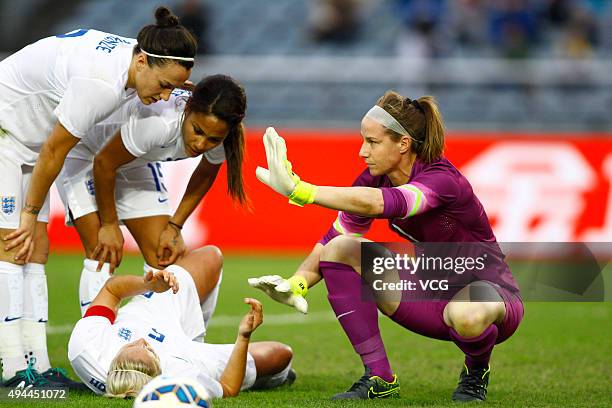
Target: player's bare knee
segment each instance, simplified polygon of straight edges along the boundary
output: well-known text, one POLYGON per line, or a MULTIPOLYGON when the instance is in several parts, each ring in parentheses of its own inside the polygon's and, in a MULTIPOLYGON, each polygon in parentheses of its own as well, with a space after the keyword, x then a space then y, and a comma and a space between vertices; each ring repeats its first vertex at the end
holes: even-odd
POLYGON ((220 271, 223 266, 223 255, 221 251, 217 246, 212 245, 208 245, 202 248, 206 255, 206 262, 210 263, 212 267, 216 270, 220 271))
POLYGON ((34 249, 30 258, 30 262, 33 263, 46 264, 48 259, 49 253, 49 241, 46 228, 46 224, 43 226, 38 226, 34 245, 34 249))
POLYGON ((275 348, 274 352, 276 356, 278 356, 279 361, 283 369, 291 362, 293 356, 293 352, 292 348, 288 345, 283 343, 275 343, 275 348))
POLYGON ((208 245, 198 249, 193 252, 197 258, 197 263, 202 267, 197 268, 202 274, 204 280, 215 284, 219 280, 223 264, 223 256, 221 250, 217 247, 213 245, 208 245))
POLYGON ((96 247, 96 243, 84 242, 82 241, 83 246, 85 251, 86 258, 91 259, 93 258, 93 255, 96 247))
POLYGON ((155 248, 151 242, 151 245, 141 245, 140 249, 144 259, 145 259, 146 264, 157 269, 163 269, 164 267, 158 264, 159 260, 157 256, 157 251, 156 246, 155 248))
POLYGON ((47 263, 48 259, 49 251, 48 247, 44 250, 37 247, 36 246, 30 258, 30 263, 45 264, 47 263))
POLYGON ((399 302, 383 301, 379 301, 381 302, 377 302, 377 304, 378 310, 386 316, 392 316, 397 310, 399 306, 399 302))
POLYGON ((272 375, 280 372, 288 366, 293 356, 293 351, 288 345, 278 342, 273 341, 253 342, 249 347, 249 352, 255 360, 258 375, 272 375))
POLYGON ((334 238, 325 245, 320 256, 321 261, 344 263, 345 264, 352 265, 359 260, 361 248, 361 242, 355 238, 343 235, 334 238))
POLYGON ((492 322, 489 318, 484 306, 475 303, 461 302, 461 304, 449 309, 448 317, 454 330, 463 337, 470 338, 479 336, 492 322))

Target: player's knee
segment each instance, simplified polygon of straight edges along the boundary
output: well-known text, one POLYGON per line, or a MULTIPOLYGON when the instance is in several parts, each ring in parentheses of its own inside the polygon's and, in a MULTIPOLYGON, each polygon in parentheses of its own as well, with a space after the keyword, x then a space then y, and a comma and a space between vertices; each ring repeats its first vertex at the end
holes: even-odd
POLYGON ((92 259, 96 247, 96 243, 90 242, 86 242, 82 241, 83 246, 84 248, 85 254, 88 259, 92 259))
POLYGON ((199 288, 199 293, 205 297, 219 281, 223 264, 223 256, 219 248, 213 245, 209 245, 197 249, 191 252, 176 263, 188 270, 199 288))
POLYGON ((267 362, 268 370, 267 368, 268 374, 275 374, 285 369, 291 362, 293 355, 291 347, 283 343, 277 342, 266 342, 262 351, 266 350, 262 356, 267 362))
POLYGON ((157 256, 157 249, 153 243, 143 244, 141 243, 140 249, 143 257, 147 265, 148 265, 157 269, 163 269, 163 266, 159 265, 159 260, 157 256))
POLYGON ((34 249, 30 258, 30 262, 42 264, 46 264, 48 259, 49 253, 49 240, 47 235, 46 230, 42 233, 37 233, 34 245, 34 249))
POLYGON ((30 263, 45 264, 47 263, 48 259, 48 250, 43 252, 38 250, 39 249, 35 249, 32 254, 31 258, 30 259, 30 263))
POLYGON ((283 368, 287 366, 291 361, 293 356, 293 352, 292 348, 288 345, 283 343, 276 343, 275 353, 278 357, 281 364, 283 368))
POLYGON ((321 261, 336 262, 348 264, 351 264, 360 258, 360 241, 352 237, 341 235, 334 238, 325 245, 320 256, 321 261))
POLYGON ((223 255, 220 249, 216 246, 212 245, 208 245, 203 248, 207 254, 207 262, 210 262, 214 269, 220 271, 223 266, 223 255))
POLYGON ((213 279, 218 281, 223 265, 223 256, 221 250, 217 247, 213 245, 207 245, 195 251, 198 257, 198 261, 206 267, 202 268, 204 274, 208 276, 204 277, 209 280, 213 279))
POLYGON ((477 303, 461 302, 461 304, 451 306, 448 313, 448 318, 454 330, 463 337, 470 338, 478 336, 492 323, 488 317, 488 314, 483 305, 477 303))

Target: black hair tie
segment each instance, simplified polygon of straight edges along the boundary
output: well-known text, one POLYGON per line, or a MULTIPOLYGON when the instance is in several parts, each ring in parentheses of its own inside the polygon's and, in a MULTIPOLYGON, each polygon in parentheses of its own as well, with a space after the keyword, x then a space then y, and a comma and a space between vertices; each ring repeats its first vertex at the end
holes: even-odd
POLYGON ((418 101, 418 100, 414 99, 416 100, 412 100, 411 103, 416 109, 423 113, 424 113, 424 111, 422 107, 418 101))

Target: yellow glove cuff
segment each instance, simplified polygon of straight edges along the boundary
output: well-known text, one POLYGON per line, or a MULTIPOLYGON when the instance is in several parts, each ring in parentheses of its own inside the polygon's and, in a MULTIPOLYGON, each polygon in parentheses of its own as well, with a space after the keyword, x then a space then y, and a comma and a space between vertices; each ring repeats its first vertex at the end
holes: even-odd
POLYGON ((304 277, 300 276, 293 276, 287 280, 290 284, 291 289, 294 295, 300 295, 303 297, 305 297, 308 291, 308 286, 306 281, 304 277))
POLYGON ((317 186, 303 181, 301 181, 300 177, 292 171, 292 165, 290 161, 286 160, 285 165, 288 172, 292 180, 295 184, 295 188, 289 196, 289 203, 295 205, 302 207, 307 204, 310 204, 314 202, 315 197, 317 189, 317 186))
POLYGON ((307 204, 310 204, 314 202, 317 189, 317 186, 303 181, 299 181, 293 191, 289 196, 289 203, 295 205, 302 207, 307 204))

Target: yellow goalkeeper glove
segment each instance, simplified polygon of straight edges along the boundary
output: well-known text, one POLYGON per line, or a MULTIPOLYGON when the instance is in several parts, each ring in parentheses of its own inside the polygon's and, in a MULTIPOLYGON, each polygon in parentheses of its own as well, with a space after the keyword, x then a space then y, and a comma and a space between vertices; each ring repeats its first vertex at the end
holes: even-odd
POLYGON ((289 197, 289 203, 300 206, 314 202, 317 189, 315 185, 303 181, 293 172, 291 163, 287 160, 286 145, 284 139, 278 135, 274 128, 269 127, 264 135, 264 144, 268 165, 268 169, 257 167, 256 171, 256 175, 259 180, 280 194, 289 197))

